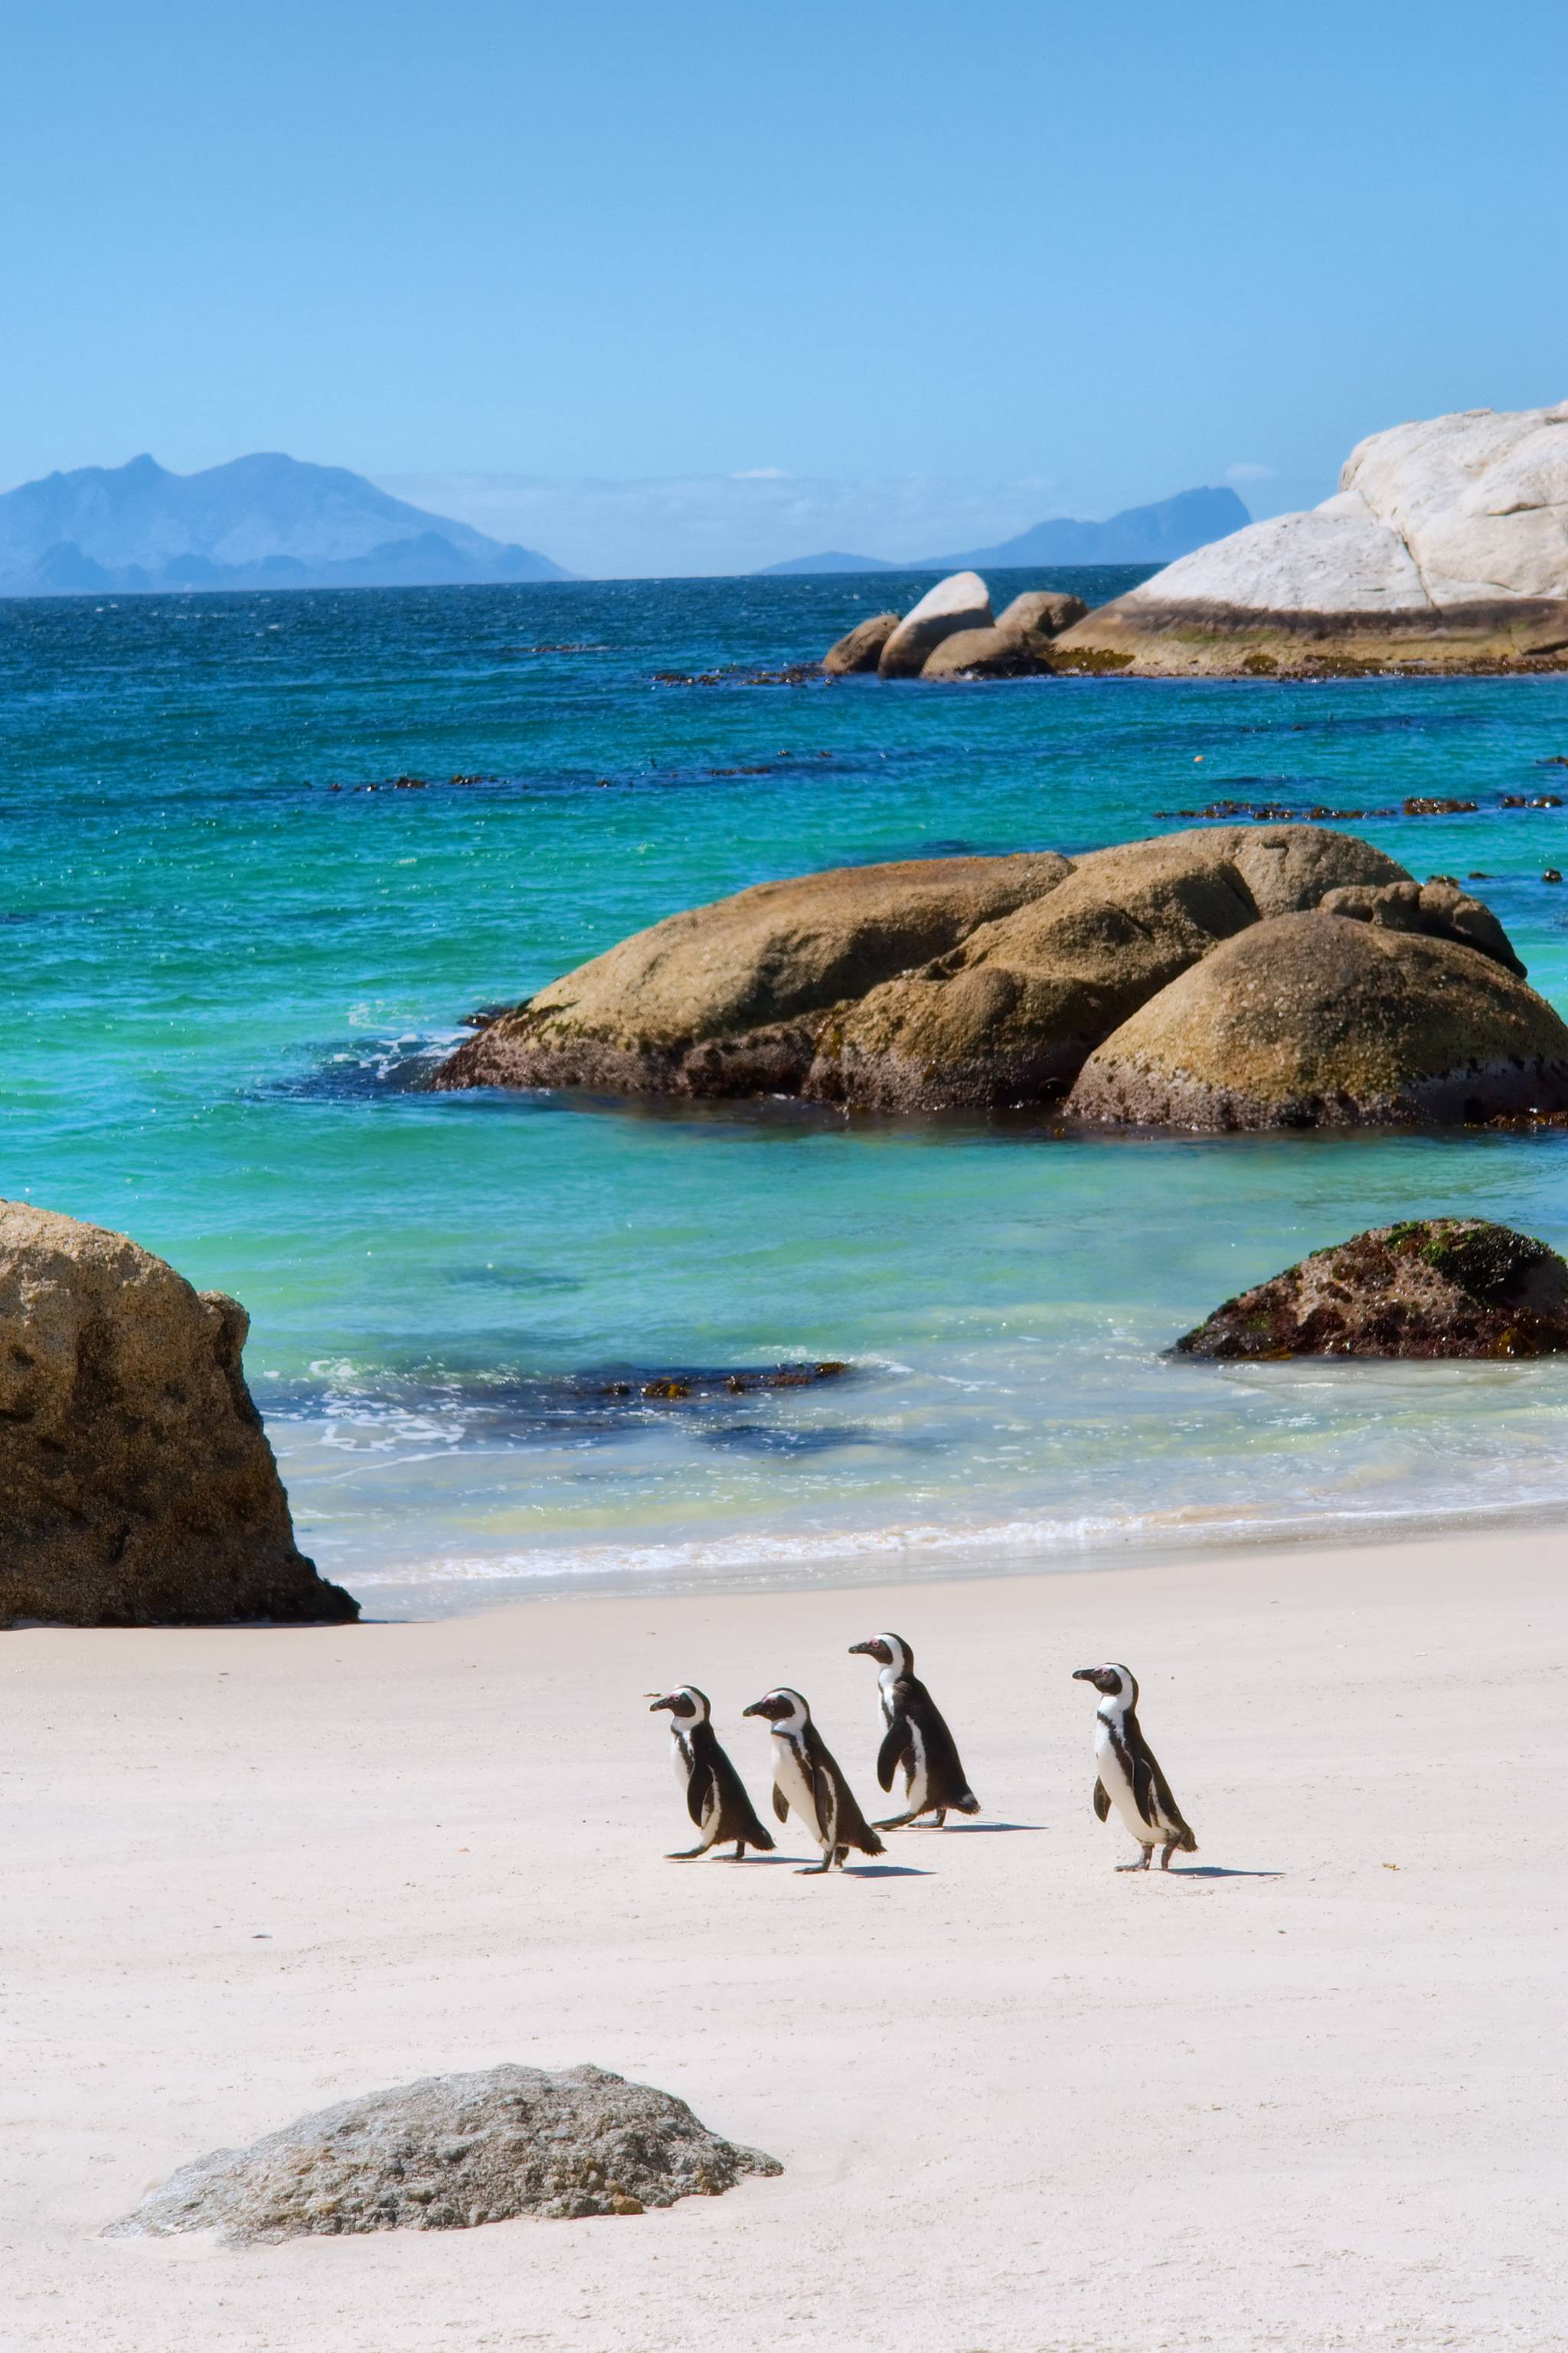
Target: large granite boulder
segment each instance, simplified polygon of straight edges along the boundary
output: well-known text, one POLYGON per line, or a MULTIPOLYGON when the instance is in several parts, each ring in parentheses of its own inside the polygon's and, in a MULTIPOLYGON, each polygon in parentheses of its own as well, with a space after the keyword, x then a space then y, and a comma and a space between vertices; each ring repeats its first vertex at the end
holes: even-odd
POLYGON ((1159 672, 1294 671, 1365 667, 1501 669, 1568 663, 1568 404, 1521 412, 1469 411, 1400 426, 1363 439, 1344 464, 1337 494, 1315 509, 1259 522, 1184 556, 1066 632, 1057 649, 1060 666, 1159 672))
POLYGON ((745 2175, 778 2175, 777 2160, 710 2134, 679 2098, 587 2064, 555 2072, 504 2063, 482 2072, 426 2078, 314 2113, 241 2150, 220 2149, 186 2166, 107 2234, 124 2237, 212 2231, 227 2245, 279 2242, 296 2235, 468 2228, 526 2215, 567 2219, 637 2214, 691 2195, 720 2196, 745 2175))
POLYGON ((1173 1353, 1221 1360, 1284 1358, 1305 1356, 1424 1358, 1500 1358, 1537 1356, 1568 1349, 1568 1265, 1543 1243, 1507 1228, 1474 1219, 1432 1219, 1371 1229, 1311 1256, 1226 1303, 1176 1343, 1173 1353))
POLYGON ((714 904, 673 915, 595 958, 478 1032, 441 1068, 437 1088, 510 1085, 717 1096, 797 1092, 815 1055, 817 1029, 832 1006, 859 997, 894 974, 944 954, 983 924, 1057 887, 1072 871, 1067 859, 1046 853, 1005 858, 958 858, 837 870, 756 887, 714 904))
POLYGON ((882 651, 891 635, 901 626, 901 616, 890 611, 874 616, 858 624, 830 649, 823 659, 823 669, 828 675, 841 675, 877 670, 882 651))
POLYGON ((1274 917, 1227 941, 1139 1009, 1089 1058, 1067 1103, 1068 1114, 1087 1120, 1198 1128, 1252 1128, 1479 1121, 1496 1114, 1568 1109, 1568 1029, 1552 1008, 1492 956, 1454 938, 1398 930, 1321 910, 1274 917))
POLYGON ((249 1323, 243 1306, 222 1293, 197 1293, 173 1268, 124 1236, 21 1203, 0 1202, 0 1625, 33 1620, 74 1625, 163 1625, 253 1620, 292 1622, 354 1620, 358 1606, 299 1553, 276 1463, 242 1376, 241 1355, 249 1323))
POLYGON ((916 677, 921 672, 933 648, 945 638, 962 630, 989 629, 994 617, 985 584, 974 572, 961 572, 939 581, 910 610, 883 645, 878 666, 880 677, 916 677))
POLYGON ((756 889, 667 920, 595 959, 479 1031, 440 1071, 438 1088, 507 1085, 718 1096, 776 1092, 889 1113, 1037 1104, 1073 1090, 1068 1109, 1086 1118, 1235 1125, 1415 1118, 1456 1119, 1558 1104, 1568 1031, 1522 983, 1523 969, 1490 910, 1442 877, 1423 887, 1374 846, 1325 827, 1289 825, 1200 828, 1067 859, 1050 853, 842 870, 756 889))
POLYGON ((1069 1087, 1090 1051, 1144 1003, 1226 939, 1288 908, 1315 905, 1324 891, 1356 883, 1368 889, 1409 878, 1381 852, 1353 838, 1306 827, 1281 827, 1261 834, 1241 827, 1180 833, 1088 854, 1053 892, 975 930, 963 944, 922 967, 899 975, 827 1019, 802 1089, 809 1096, 888 1112, 1013 1106, 1047 1100, 1069 1087))

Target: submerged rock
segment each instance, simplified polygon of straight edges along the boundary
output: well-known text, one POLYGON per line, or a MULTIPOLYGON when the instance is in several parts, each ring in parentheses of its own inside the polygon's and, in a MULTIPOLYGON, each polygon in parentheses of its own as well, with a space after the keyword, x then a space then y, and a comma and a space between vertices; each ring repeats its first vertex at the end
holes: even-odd
POLYGON ((822 669, 831 676, 877 670, 882 650, 894 631, 900 626, 901 617, 895 612, 884 612, 862 621, 834 644, 823 659, 822 669))
POLYGON ((170 1266, 122 1235, 17 1202, 0 1203, 0 1625, 30 1619, 75 1625, 163 1625, 252 1620, 352 1621, 358 1605, 299 1552, 276 1463, 243 1377, 241 1357, 249 1321, 241 1304, 220 1292, 198 1293, 170 1266))
POLYGON ((229 2244, 273 2242, 296 2235, 358 2233, 395 2229, 459 2229, 530 2215, 557 2218, 636 2214, 693 2195, 719 2196, 747 2174, 775 2176, 783 2169, 774 2158, 711 2135, 679 2098, 588 2064, 554 2072, 505 2063, 479 2073, 430 2077, 319 2111, 242 2150, 218 2150, 182 2168, 109 2233, 121 2236, 215 2231, 229 2244))
POLYGON ((1133 1014, 1089 1057, 1065 1106, 1069 1117, 1121 1124, 1227 1128, 1477 1122, 1498 1114, 1568 1108, 1568 1029, 1552 1008, 1491 955, 1453 938, 1399 931, 1321 911, 1276 917, 1229 940, 1133 1014))
POLYGON ((939 581, 911 609, 884 644, 878 666, 881 677, 913 677, 921 674, 933 648, 944 638, 961 630, 990 629, 994 618, 985 583, 973 572, 961 572, 939 581))
POLYGON ((1568 404, 1521 412, 1466 411, 1372 434, 1350 454, 1336 494, 1316 509, 1256 522, 1180 559, 1067 632, 1058 649, 1064 665, 1155 672, 1280 672, 1369 668, 1499 669, 1562 666, 1568 654, 1568 404))
POLYGON ((1176 1343, 1173 1353, 1219 1359, 1281 1358, 1300 1356, 1485 1358, 1535 1356, 1568 1349, 1568 1265, 1545 1245, 1513 1229, 1473 1219, 1433 1219, 1372 1229, 1315 1254, 1226 1303, 1176 1343))

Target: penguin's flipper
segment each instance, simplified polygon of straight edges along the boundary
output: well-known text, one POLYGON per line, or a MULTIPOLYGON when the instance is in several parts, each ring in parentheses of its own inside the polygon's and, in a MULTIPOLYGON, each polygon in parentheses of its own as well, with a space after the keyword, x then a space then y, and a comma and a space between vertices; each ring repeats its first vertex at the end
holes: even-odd
POLYGON ((788 1802, 776 1780, 773 1791, 773 1807, 776 1819, 782 1823, 788 1821, 788 1802))
POLYGON ((773 1852, 774 1847, 774 1841, 771 1833, 748 1808, 747 1823, 743 1832, 743 1843, 753 1847, 762 1852, 773 1852))
POLYGON ((878 1783, 884 1792, 890 1791, 897 1770, 902 1765, 908 1773, 912 1746, 908 1719, 900 1715, 890 1725, 880 1746, 877 1762, 878 1783))
POLYGON ((1110 1818, 1110 1801, 1102 1781, 1097 1778, 1093 1794, 1093 1810, 1100 1821, 1104 1822, 1110 1818))

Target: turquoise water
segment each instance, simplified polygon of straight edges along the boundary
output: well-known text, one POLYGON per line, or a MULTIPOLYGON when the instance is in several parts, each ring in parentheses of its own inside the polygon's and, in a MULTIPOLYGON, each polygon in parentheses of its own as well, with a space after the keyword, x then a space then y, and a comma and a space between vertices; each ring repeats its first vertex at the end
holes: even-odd
POLYGON ((1568 681, 1243 684, 1032 681, 945 686, 748 683, 925 584, 885 578, 23 602, 0 606, 0 929, 9 1013, 0 1066, 0 1190, 125 1229, 251 1310, 247 1370, 285 1471, 305 1547, 380 1615, 443 1609, 567 1583, 886 1574, 894 1566, 1068 1566, 1116 1546, 1543 1514, 1568 1503, 1568 1371, 1549 1366, 1221 1368, 1169 1364, 1161 1351, 1216 1301, 1318 1245, 1406 1211, 1480 1211, 1568 1244, 1563 1135, 1063 1139, 1043 1122, 856 1122, 782 1105, 695 1110, 411 1091, 470 1008, 520 996, 659 914, 781 873, 943 850, 1079 849, 1178 822, 1156 814, 1216 797, 1395 809, 1412 793, 1477 797, 1476 815, 1356 824, 1419 874, 1476 871, 1544 991, 1568 1010, 1568 892, 1540 879, 1568 861, 1568 810, 1502 810, 1500 797, 1567 788, 1568 681), (846 1357, 852 1372, 823 1387, 659 1406, 601 1394, 610 1379, 846 1357))

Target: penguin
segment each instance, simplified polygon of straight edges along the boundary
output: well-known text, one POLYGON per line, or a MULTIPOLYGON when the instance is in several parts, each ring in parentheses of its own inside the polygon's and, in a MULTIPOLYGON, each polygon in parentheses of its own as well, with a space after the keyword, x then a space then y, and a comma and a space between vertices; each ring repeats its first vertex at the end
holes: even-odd
POLYGON ((1072 1679, 1089 1682, 1103 1696, 1097 1713, 1096 1757, 1099 1771, 1093 1795, 1094 1810, 1101 1821, 1108 1820, 1112 1803, 1142 1851, 1140 1862, 1116 1866, 1119 1871, 1147 1871, 1154 1844, 1162 1844, 1161 1870, 1168 1871, 1173 1851, 1197 1852, 1195 1836, 1182 1816, 1160 1767, 1143 1736, 1136 1713, 1139 1685, 1125 1665, 1109 1663, 1075 1671, 1072 1679))
POLYGON ((735 1841, 733 1860, 743 1859, 748 1844, 763 1852, 773 1851, 773 1837, 759 1821, 737 1771, 711 1729, 710 1699, 695 1686, 687 1685, 663 1695, 653 1696, 649 1713, 669 1710, 672 1763, 693 1822, 703 1834, 699 1846, 669 1854, 666 1859, 693 1859, 707 1852, 720 1841, 735 1841))
POLYGON ((812 1722, 807 1702, 791 1688, 777 1688, 743 1710, 743 1715, 763 1717, 771 1724, 773 1740, 773 1810, 782 1823, 792 1808, 822 1849, 821 1864, 808 1867, 807 1876, 826 1873, 836 1864, 841 1868, 851 1846, 872 1857, 885 1852, 881 1841, 867 1822, 838 1767, 812 1722))
POLYGON ((886 1632, 850 1647, 850 1655, 865 1654, 878 1662, 880 1702, 886 1732, 877 1762, 877 1778, 884 1792, 891 1789, 895 1772, 901 1766, 904 1774, 907 1810, 877 1823, 879 1831, 906 1827, 922 1814, 935 1811, 935 1827, 942 1828, 949 1808, 970 1816, 982 1810, 970 1788, 952 1735, 924 1684, 914 1676, 912 1649, 897 1635, 886 1632))

